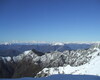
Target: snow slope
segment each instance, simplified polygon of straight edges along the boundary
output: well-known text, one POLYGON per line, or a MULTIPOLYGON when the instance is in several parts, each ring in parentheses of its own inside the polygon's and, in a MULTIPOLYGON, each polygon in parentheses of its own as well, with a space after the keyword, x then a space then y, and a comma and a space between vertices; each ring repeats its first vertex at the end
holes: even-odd
POLYGON ((48 76, 56 74, 68 74, 81 75, 96 75, 100 76, 100 49, 96 47, 92 49, 94 49, 94 52, 86 57, 91 56, 91 60, 88 62, 82 65, 76 67, 76 66, 73 67, 69 65, 60 67, 57 67, 45 68, 36 75, 39 76, 37 75, 46 76, 44 75, 48 76))

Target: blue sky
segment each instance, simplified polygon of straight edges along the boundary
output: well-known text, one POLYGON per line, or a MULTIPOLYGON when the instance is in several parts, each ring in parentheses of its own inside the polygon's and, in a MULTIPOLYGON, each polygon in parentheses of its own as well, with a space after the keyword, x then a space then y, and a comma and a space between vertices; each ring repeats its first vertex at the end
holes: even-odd
POLYGON ((100 0, 0 0, 0 42, 5 41, 10 41, 14 40, 23 41, 33 41, 31 40, 40 41, 50 41, 48 42, 57 41, 61 42, 72 41, 99 41, 100 39, 100 0))

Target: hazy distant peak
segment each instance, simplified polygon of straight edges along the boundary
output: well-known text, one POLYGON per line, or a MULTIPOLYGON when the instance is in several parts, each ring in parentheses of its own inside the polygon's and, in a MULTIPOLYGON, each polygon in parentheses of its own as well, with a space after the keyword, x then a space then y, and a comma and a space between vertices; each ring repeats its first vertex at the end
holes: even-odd
POLYGON ((51 44, 53 45, 64 45, 64 43, 58 42, 54 43, 51 44))

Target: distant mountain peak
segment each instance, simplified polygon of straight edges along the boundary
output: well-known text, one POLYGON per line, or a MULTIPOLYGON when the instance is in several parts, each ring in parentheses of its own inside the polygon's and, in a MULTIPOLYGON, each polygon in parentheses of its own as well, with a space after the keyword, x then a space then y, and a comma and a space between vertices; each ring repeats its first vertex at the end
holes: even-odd
POLYGON ((50 43, 55 46, 56 45, 62 45, 63 47, 64 43, 58 42, 54 42, 56 43, 50 43))

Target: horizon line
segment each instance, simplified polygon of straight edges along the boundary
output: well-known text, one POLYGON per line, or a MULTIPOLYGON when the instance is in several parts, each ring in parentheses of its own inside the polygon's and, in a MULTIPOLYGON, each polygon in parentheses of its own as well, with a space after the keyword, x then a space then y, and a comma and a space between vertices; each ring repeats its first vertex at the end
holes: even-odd
POLYGON ((61 41, 63 42, 59 41, 21 41, 13 40, 11 41, 0 41, 0 44, 6 44, 19 43, 100 43, 100 41, 61 41))

